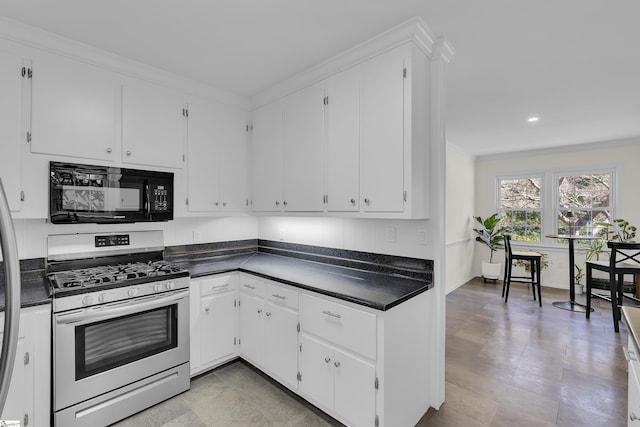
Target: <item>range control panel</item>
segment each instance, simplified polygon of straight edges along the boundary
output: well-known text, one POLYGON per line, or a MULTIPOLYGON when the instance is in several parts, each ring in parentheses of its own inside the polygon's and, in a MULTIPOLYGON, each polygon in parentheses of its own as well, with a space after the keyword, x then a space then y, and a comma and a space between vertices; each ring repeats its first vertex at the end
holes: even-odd
POLYGON ((95 247, 123 246, 127 246, 130 245, 130 238, 128 234, 118 234, 120 235, 115 235, 95 236, 95 247))

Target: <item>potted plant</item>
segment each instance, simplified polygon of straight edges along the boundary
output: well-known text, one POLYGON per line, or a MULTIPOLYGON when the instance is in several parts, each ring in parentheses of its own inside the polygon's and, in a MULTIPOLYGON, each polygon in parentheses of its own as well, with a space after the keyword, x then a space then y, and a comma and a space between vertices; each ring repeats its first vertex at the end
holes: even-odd
POLYGON ((479 226, 473 229, 477 235, 475 240, 484 244, 489 248, 490 252, 489 261, 482 261, 482 275, 486 283, 486 279, 495 280, 501 276, 502 271, 502 267, 501 263, 494 263, 493 258, 494 252, 504 248, 503 235, 505 228, 500 225, 500 218, 498 212, 484 219, 480 216, 474 217, 479 226))
POLYGON ((581 282, 584 276, 584 274, 583 270, 579 265, 575 264, 574 263, 575 271, 575 277, 574 290, 576 295, 581 295, 583 292, 583 285, 581 282))

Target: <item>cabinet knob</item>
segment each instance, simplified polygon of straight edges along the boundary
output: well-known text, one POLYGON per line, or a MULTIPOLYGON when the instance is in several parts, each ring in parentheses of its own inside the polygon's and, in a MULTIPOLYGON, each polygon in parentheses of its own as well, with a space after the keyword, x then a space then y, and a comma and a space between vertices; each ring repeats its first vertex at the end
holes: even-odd
POLYGON ((370 203, 370 199, 366 198, 365 197, 364 201, 366 205, 369 205, 370 203))
POLYGON ((256 313, 261 314, 263 310, 261 309, 260 309, 256 311, 258 312, 256 313))
POLYGON ((205 309, 205 313, 206 311, 208 313, 210 310, 209 306, 208 308, 207 306, 205 309))
POLYGON ((356 201, 354 198, 351 198, 350 201, 351 204, 354 205, 355 205, 356 201))
POLYGON ((629 416, 629 418, 631 421, 635 421, 639 419, 640 419, 639 417, 634 414, 636 413, 631 412, 629 416))
POLYGON ((132 152, 129 150, 127 150, 126 153, 127 156, 131 156, 132 152))
POLYGON ((219 205, 219 202, 216 202, 214 203, 216 207, 219 205))
POLYGON ((331 359, 330 357, 325 357, 325 359, 324 359, 326 363, 330 363, 331 359))
POLYGON ((283 203, 284 207, 286 207, 288 203, 285 201, 283 203))
POLYGON ((276 200, 275 205, 277 208, 280 204, 280 202, 278 201, 277 202, 276 200))
POLYGON ((270 312, 266 312, 265 314, 268 318, 269 316, 270 318, 271 314, 270 312))
POLYGON ((226 207, 227 203, 225 202, 222 203, 223 207, 226 207))
POLYGON ((335 361, 337 362, 334 362, 334 366, 337 368, 341 366, 339 365, 341 365, 339 361, 335 361))
POLYGON ((106 150, 107 153, 110 154, 112 153, 112 148, 108 147, 106 150))

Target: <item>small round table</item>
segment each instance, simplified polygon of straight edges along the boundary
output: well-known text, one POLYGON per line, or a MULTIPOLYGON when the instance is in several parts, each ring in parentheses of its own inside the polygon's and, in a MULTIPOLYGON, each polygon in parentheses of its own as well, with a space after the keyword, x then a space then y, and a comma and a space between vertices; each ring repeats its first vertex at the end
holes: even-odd
MULTIPOLYGON (((574 240, 594 240, 599 238, 595 236, 577 235, 555 234, 550 234, 545 237, 560 239, 564 239, 568 240, 569 252, 569 275, 570 297, 570 301, 563 301, 553 302, 553 306, 562 309, 577 312, 581 312, 586 313, 586 306, 575 301, 575 287, 574 289, 575 282, 574 261, 575 257, 574 250, 574 240)), ((592 307, 590 311, 595 311, 592 307)))

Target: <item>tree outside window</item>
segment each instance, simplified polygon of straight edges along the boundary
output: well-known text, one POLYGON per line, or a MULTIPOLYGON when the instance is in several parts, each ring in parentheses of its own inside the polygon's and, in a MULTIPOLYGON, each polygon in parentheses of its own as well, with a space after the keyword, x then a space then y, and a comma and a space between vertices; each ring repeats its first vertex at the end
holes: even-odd
POLYGON ((502 221, 502 225, 508 230, 512 237, 512 240, 527 241, 535 241, 539 242, 541 239, 541 230, 542 206, 541 202, 542 190, 542 177, 524 177, 520 178, 500 179, 498 183, 500 196, 499 203, 499 210, 502 221))
POLYGON ((602 173, 571 175, 562 175, 558 177, 558 195, 556 211, 557 215, 557 230, 558 234, 586 235, 597 234, 602 227, 597 225, 598 222, 609 222, 611 217, 611 172, 602 173))

